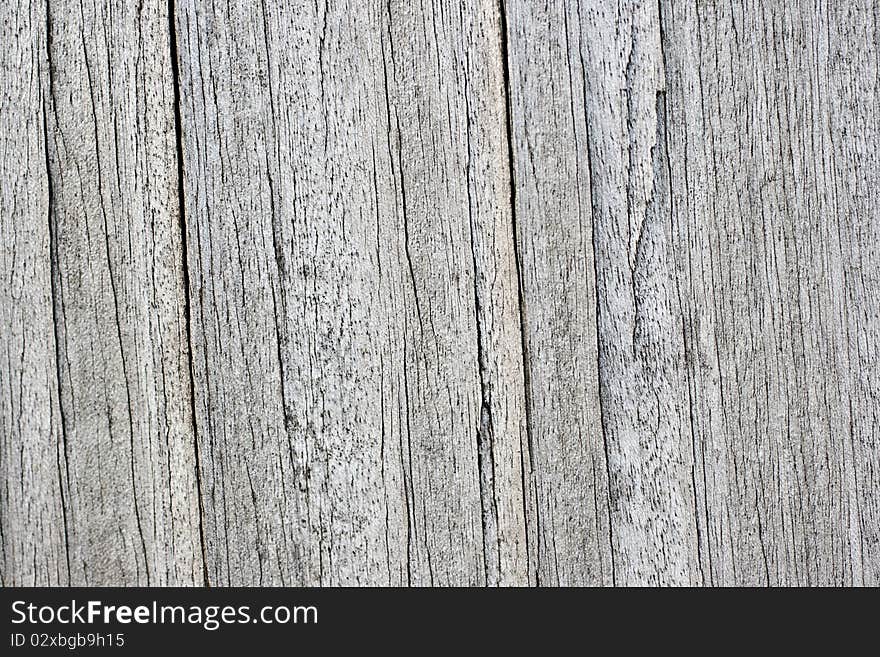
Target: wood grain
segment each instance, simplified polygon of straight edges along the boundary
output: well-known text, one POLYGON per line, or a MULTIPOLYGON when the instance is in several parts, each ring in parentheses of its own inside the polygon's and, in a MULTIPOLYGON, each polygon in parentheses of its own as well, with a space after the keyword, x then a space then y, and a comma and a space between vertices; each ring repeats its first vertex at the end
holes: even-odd
POLYGON ((878 11, 873 2, 700 3, 585 0, 255 1, 228 3, 49 0, 1 7, 0 259, 6 277, 0 293, 0 580, 1 584, 320 585, 875 585, 880 583, 880 306, 880 161, 878 11))
POLYGON ((878 583, 878 482, 877 361, 878 327, 877 297, 878 162, 876 6, 867 2, 838 7, 832 3, 758 6, 672 6, 664 14, 669 89, 666 102, 672 178, 671 199, 688 360, 702 576, 706 584, 857 585, 878 583))
POLYGON ((0 5, 0 32, 4 46, 0 51, 0 69, 4 73, 0 103, 2 194, 0 198, 0 225, 3 246, 0 250, 3 283, 0 287, 0 345, 0 476, 0 544, 2 548, 1 585, 60 585, 69 582, 65 508, 62 489, 64 455, 56 362, 56 338, 54 334, 49 199, 49 175, 46 156, 45 80, 47 76, 46 57, 46 7, 40 4, 20 3, 0 5))
POLYGON ((189 269, 192 276, 195 374, 211 580, 224 583, 417 584, 525 583, 527 562, 521 465, 525 434, 522 368, 507 159, 496 155, 506 150, 506 120, 498 9, 491 3, 477 3, 466 12, 442 5, 422 10, 409 4, 245 5, 204 14, 185 3, 179 15, 189 269))
MULTIPOLYGON (((90 585, 197 583, 202 574, 185 323, 183 319, 184 288, 177 201, 172 86, 169 76, 168 17, 164 5, 146 5, 139 14, 129 3, 84 4, 54 1, 37 16, 18 13, 13 18, 32 32, 18 32, 14 40, 32 63, 32 74, 16 79, 29 80, 32 91, 18 102, 32 113, 20 126, 4 126, 4 133, 27 144, 27 167, 4 179, 35 187, 30 194, 4 193, 4 205, 14 206, 8 231, 18 240, 35 242, 8 254, 14 277, 28 278, 26 296, 4 305, 4 313, 19 321, 33 298, 35 317, 6 353, 23 353, 33 361, 3 368, 10 395, 20 399, 4 421, 21 420, 4 441, 10 452, 26 448, 18 460, 4 460, 5 486, 38 487, 23 499, 4 497, 4 539, 18 544, 7 550, 4 580, 90 585), (35 544, 40 534, 25 528, 27 506, 39 503, 38 513, 54 518, 45 548, 35 544), (18 553, 33 541, 35 574, 24 566, 18 553)), ((14 163, 18 154, 7 143, 3 163, 14 163)))
POLYGON ((556 1, 542 8, 531 2, 507 2, 506 20, 513 174, 516 197, 515 213, 522 293, 523 351, 527 358, 526 381, 531 452, 529 489, 535 506, 534 521, 529 528, 536 551, 535 582, 546 585, 610 584, 614 582, 607 451, 599 395, 599 367, 597 337, 597 295, 594 247, 589 131, 584 102, 587 86, 584 76, 578 6, 556 1))

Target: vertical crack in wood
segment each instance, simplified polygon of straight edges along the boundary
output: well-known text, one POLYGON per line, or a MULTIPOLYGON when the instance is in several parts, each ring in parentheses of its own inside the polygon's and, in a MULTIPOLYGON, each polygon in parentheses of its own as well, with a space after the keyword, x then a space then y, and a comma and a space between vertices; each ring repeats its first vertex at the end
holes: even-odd
MULTIPOLYGON (((399 118, 395 112, 394 123, 397 133, 397 143, 394 149, 392 130, 392 112, 388 72, 389 58, 393 75, 396 75, 392 26, 391 0, 387 0, 385 6, 387 38, 390 54, 386 59, 385 39, 380 37, 386 120, 388 154, 392 177, 399 181, 400 204, 397 208, 397 196, 395 196, 395 205, 401 216, 404 233, 404 254, 420 329, 424 331, 420 304, 410 252, 408 213, 405 178, 403 168, 402 136, 399 118), (394 169, 394 151, 397 156, 397 173, 394 169)), ((406 431, 399 431, 399 453, 406 521, 406 566, 407 586, 411 586, 413 581, 413 561, 415 525, 414 513, 415 501, 413 486, 410 411, 410 397, 408 352, 409 348, 406 338, 407 328, 403 335, 403 344, 402 348, 405 415, 405 423, 406 431), (404 447, 404 432, 406 436, 406 444, 404 447)), ((403 322, 406 326, 406 315, 403 322)))
POLYGON ((62 379, 60 362, 61 350, 58 322, 60 298, 60 275, 57 262, 57 228, 53 211, 54 199, 51 160, 49 152, 49 136, 47 102, 54 102, 54 88, 51 43, 52 28, 49 1, 46 0, 45 8, 46 14, 45 31, 46 55, 48 90, 48 99, 44 98, 42 110, 45 166, 47 185, 47 217, 49 246, 52 325, 55 348, 55 368, 59 413, 61 422, 60 431, 61 444, 60 449, 56 448, 56 457, 63 526, 68 585, 71 586, 70 540, 65 485, 69 490, 69 453, 67 435, 67 424, 62 393, 62 379), (65 459, 62 473, 61 453, 65 459))
MULTIPOLYGON (((506 153, 508 168, 509 190, 509 202, 512 230, 513 255, 517 280, 516 286, 522 368, 526 442, 525 446, 520 445, 520 461, 522 484, 522 504, 526 558, 526 567, 531 584, 533 567, 529 540, 529 517, 527 500, 530 496, 532 478, 531 474, 534 470, 532 420, 531 414, 532 394, 526 330, 526 311, 523 287, 523 278, 519 240, 519 228, 517 222, 516 185, 510 74, 510 63, 508 47, 508 30, 507 9, 505 0, 498 0, 498 7, 500 22, 500 41, 504 89, 505 121, 507 148, 506 153), (526 468, 526 460, 528 464, 528 472, 526 468)), ((534 583, 540 585, 540 572, 536 561, 534 565, 534 583)), ((537 503, 534 512, 538 513, 537 503)))
POLYGON ((191 326, 191 300, 190 295, 191 283, 185 205, 184 172, 184 161, 181 108, 179 58, 176 28, 176 0, 168 0, 168 21, 170 56, 172 77, 177 177, 178 212, 181 241, 181 252, 184 298, 184 315, 186 334, 186 348, 188 364, 191 422, 192 427, 196 486, 199 511, 199 534, 202 556, 202 566, 203 582, 205 586, 210 586, 208 574, 208 561, 204 525, 205 512, 203 498, 195 396, 195 382, 193 363, 193 348, 191 326))
MULTIPOLYGON (((403 431, 400 436, 400 450, 401 470, 404 486, 404 497, 406 506, 407 528, 407 584, 412 585, 412 568, 415 519, 412 512, 415 507, 415 497, 413 489, 412 457, 410 415, 410 391, 408 371, 407 345, 404 341, 403 351, 404 369, 404 393, 406 408, 406 463, 404 458, 403 431)), ((398 169, 400 184, 401 206, 404 234, 404 253, 407 263, 416 311, 420 326, 420 331, 424 331, 417 287, 410 253, 409 226, 405 179, 403 168, 402 139, 399 118, 396 115, 398 169)), ((388 105, 389 119, 390 125, 390 105, 388 105)))
MULTIPOLYGON (((491 391, 486 380, 487 365, 481 316, 483 312, 478 283, 479 268, 475 245, 474 208, 470 180, 466 180, 466 190, 468 202, 468 214, 473 275, 473 292, 475 312, 476 348, 481 404, 476 436, 479 486, 481 502, 481 516, 483 551, 486 582, 489 586, 496 586, 500 583, 501 563, 501 553, 498 520, 497 498, 495 488, 494 432, 491 410, 491 391)), ((465 76, 464 85, 466 152, 465 170, 469 179, 472 168, 470 107, 468 80, 465 76)))

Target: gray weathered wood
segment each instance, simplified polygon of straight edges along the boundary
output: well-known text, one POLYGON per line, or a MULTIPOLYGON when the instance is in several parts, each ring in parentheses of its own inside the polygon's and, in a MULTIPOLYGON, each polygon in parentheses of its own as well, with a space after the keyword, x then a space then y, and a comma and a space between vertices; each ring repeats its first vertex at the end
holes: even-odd
POLYGON ((0 257, 6 281, 0 290, 0 580, 3 584, 718 585, 880 584, 880 252, 880 147, 877 10, 874 2, 608 2, 604 0, 345 1, 145 2, 50 0, 1 7, 0 257))
POLYGON ((194 3, 182 3, 178 17, 189 261, 193 290, 194 359, 210 579, 219 583, 436 584, 527 583, 527 560, 521 466, 526 445, 522 362, 506 148, 506 116, 498 9, 493 2, 474 3, 467 9, 440 3, 422 8, 406 3, 302 3, 246 3, 204 10, 194 3))
POLYGON ((665 100, 675 250, 681 295, 694 442, 697 519, 703 581, 708 584, 835 585, 880 584, 878 373, 880 266, 876 244, 880 225, 878 137, 878 42, 876 3, 748 3, 741 6, 663 4, 668 88, 665 100))
POLYGON ((61 484, 64 459, 59 401, 53 316, 49 205, 49 184, 45 146, 46 8, 37 2, 0 5, 0 33, 4 46, 0 51, 0 69, 4 78, 0 93, 0 128, 3 134, 0 149, 0 230, 3 283, 0 287, 0 468, 0 543, 2 550, 0 581, 4 585, 57 585, 69 582, 66 552, 66 522, 61 484))
POLYGON ((9 62, 23 61, 31 73, 5 76, 26 83, 15 108, 4 109, 4 120, 27 110, 19 125, 4 124, 4 147, 4 167, 25 162, 4 179, 4 206, 11 210, 7 232, 14 248, 5 250, 18 290, 3 310, 14 326, 5 351, 10 360, 4 368, 9 414, 5 413, 4 449, 20 458, 3 459, 5 489, 35 487, 35 493, 6 493, 3 514, 7 579, 90 585, 195 583, 203 580, 200 544, 181 252, 167 6, 152 2, 141 9, 123 1, 92 4, 53 1, 47 6, 11 10, 13 54, 9 62), (30 506, 39 504, 37 512, 54 522, 38 532, 27 530, 30 506), (20 553, 32 542, 37 548, 30 557, 20 553), (23 324, 25 310, 34 314, 30 323, 23 324), (33 561, 36 572, 22 566, 33 561), (36 543, 45 535, 45 548, 36 543))
POLYGON ((691 456, 681 324, 669 226, 669 196, 662 100, 665 78, 658 5, 652 3, 624 2, 620 3, 585 3, 577 9, 576 22, 580 38, 576 51, 584 68, 584 110, 588 126, 589 168, 597 294, 599 408, 603 435, 608 447, 611 528, 615 582, 622 584, 696 584, 697 561, 691 456))
POLYGON ((569 585, 613 584, 614 580, 608 497, 608 468, 599 399, 596 304, 597 297, 593 241, 592 201, 590 183, 589 129, 584 109, 585 87, 578 6, 558 1, 540 7, 535 3, 519 0, 507 3, 506 32, 510 77, 510 108, 522 298, 523 349, 528 361, 526 393, 528 398, 531 448, 531 490, 536 503, 534 524, 529 528, 537 549, 535 568, 537 583, 569 585))

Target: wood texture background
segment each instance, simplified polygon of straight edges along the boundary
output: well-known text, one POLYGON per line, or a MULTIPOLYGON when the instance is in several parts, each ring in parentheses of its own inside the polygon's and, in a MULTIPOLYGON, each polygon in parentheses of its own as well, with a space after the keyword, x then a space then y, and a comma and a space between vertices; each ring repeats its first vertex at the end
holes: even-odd
POLYGON ((0 581, 9 585, 879 585, 880 566, 880 10, 876 2, 514 0, 248 1, 15 0, 0 5, 0 231, 0 549, 0 581))

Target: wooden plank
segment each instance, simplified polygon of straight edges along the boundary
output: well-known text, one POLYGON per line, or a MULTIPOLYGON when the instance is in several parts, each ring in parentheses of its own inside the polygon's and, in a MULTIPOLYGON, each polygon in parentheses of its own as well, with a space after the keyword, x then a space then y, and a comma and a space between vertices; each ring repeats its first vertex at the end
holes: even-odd
POLYGON ((53 326, 52 273, 50 254, 49 191, 45 144, 44 83, 46 76, 46 33, 45 7, 39 2, 0 5, 0 33, 4 46, 0 51, 0 67, 4 81, 0 95, 0 178, 3 187, 0 196, 0 265, 5 277, 0 289, 0 473, 2 480, 0 487, 0 580, 3 586, 62 585, 69 581, 61 478, 64 467, 53 326))
POLYGON ((673 218, 682 297, 693 422, 702 570, 706 583, 794 585, 873 584, 878 583, 878 366, 878 199, 878 101, 876 9, 871 2, 836 4, 820 2, 800 5, 747 3, 743 6, 664 4, 664 29, 669 88, 666 100, 673 218))
POLYGON ((691 584, 699 582, 690 428, 685 382, 684 353, 669 212, 669 172, 666 160, 666 123, 663 105, 665 78, 658 5, 626 1, 613 8, 603 4, 582 6, 579 22, 587 93, 584 101, 589 129, 589 155, 596 263, 600 409, 608 453, 615 581, 621 584, 691 584))
POLYGON ((543 4, 518 0, 506 3, 506 29, 517 226, 522 290, 523 349, 527 357, 529 420, 532 459, 529 468, 535 515, 531 530, 536 547, 535 582, 544 585, 610 585, 614 581, 608 498, 608 469, 599 400, 595 270, 592 203, 590 185, 589 129, 584 104, 586 89, 581 51, 580 6, 562 1, 543 4))
MULTIPOLYGON (((60 387, 60 421, 53 424, 61 434, 64 457, 60 464, 70 583, 87 585, 114 584, 192 584, 203 580, 187 354, 183 272, 178 224, 176 158, 166 5, 154 3, 140 8, 125 2, 78 3, 54 1, 41 19, 48 32, 41 79, 46 118, 49 212, 21 218, 45 224, 47 215, 52 249, 39 255, 51 258, 52 291, 57 358, 57 380, 49 383, 60 387)), ((32 433, 31 440, 55 440, 53 435, 32 433)))
POLYGON ((189 258, 192 281, 195 379, 205 498, 209 579, 216 584, 470 584, 527 582, 527 559, 521 465, 526 442, 517 295, 507 160, 505 111, 498 11, 491 1, 460 8, 446 3, 248 3, 207 9, 189 2, 180 4, 178 20, 189 258))
POLYGON ((644 3, 551 3, 543 10, 521 1, 511 4, 511 52, 517 156, 517 216, 523 260, 533 431, 541 517, 551 543, 552 564, 544 569, 550 582, 641 584, 687 584, 699 581, 691 449, 676 274, 672 253, 665 146, 665 116, 658 101, 665 91, 658 6, 644 3))
POLYGON ((880 252, 880 144, 877 11, 872 2, 722 3, 484 0, 196 3, 53 2, 0 6, 0 237, 0 321, 0 580, 1 584, 720 585, 880 584, 880 252))

